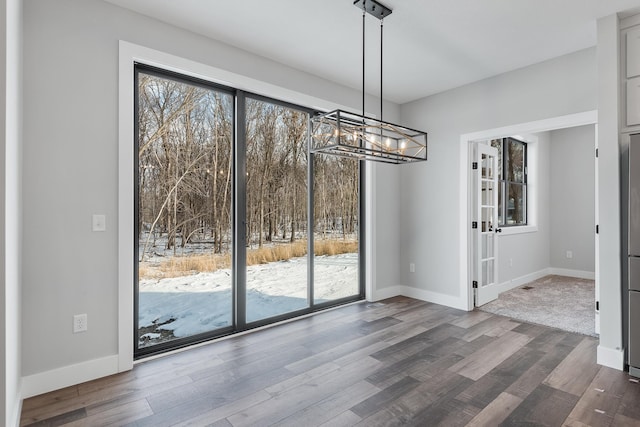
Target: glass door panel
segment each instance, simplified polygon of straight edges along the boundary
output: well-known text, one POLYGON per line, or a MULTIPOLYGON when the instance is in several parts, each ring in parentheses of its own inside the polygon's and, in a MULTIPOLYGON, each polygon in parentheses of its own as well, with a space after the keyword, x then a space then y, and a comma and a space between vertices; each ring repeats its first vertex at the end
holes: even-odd
POLYGON ((304 309, 309 307, 307 244, 307 152, 308 114, 302 111, 247 97, 246 108, 246 234, 247 238, 246 263, 246 322, 250 323, 304 309))
POLYGON ((230 94, 210 89, 189 80, 159 75, 150 70, 138 69, 136 106, 137 132, 137 281, 136 306, 137 350, 173 341, 221 330, 232 326, 231 222, 233 118, 233 98, 230 94))
POLYGON ((360 167, 359 162, 353 159, 333 156, 317 155, 314 159, 314 302, 318 304, 360 294, 359 277, 359 244, 358 240, 359 226, 359 184, 360 167))
POLYGON ((474 199, 476 212, 475 216, 480 224, 474 230, 474 240, 476 245, 474 257, 474 266, 477 270, 474 274, 476 285, 476 305, 479 306, 497 298, 497 242, 496 233, 500 232, 497 221, 498 200, 497 181, 497 160, 498 150, 488 145, 478 144, 476 148, 477 163, 480 167, 476 182, 477 195, 474 199))

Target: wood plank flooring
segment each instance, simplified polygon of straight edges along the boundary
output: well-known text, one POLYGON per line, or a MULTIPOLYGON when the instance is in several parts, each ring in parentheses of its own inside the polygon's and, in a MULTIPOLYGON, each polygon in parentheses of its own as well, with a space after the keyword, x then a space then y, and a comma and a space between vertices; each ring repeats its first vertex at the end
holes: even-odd
POLYGON ((477 311, 465 312, 402 297, 373 304, 356 304, 138 364, 134 370, 24 400, 21 426, 385 426, 404 425, 427 426, 512 426, 519 425, 572 426, 640 426, 640 385, 623 372, 596 365, 596 339, 477 311))

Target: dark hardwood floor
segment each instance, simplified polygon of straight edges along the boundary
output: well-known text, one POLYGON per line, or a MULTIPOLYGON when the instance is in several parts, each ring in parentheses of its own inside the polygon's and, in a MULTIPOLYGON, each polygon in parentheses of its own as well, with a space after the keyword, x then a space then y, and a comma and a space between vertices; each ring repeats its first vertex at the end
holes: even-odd
POLYGON ((624 373, 595 364, 597 339, 525 323, 479 311, 465 312, 401 297, 379 303, 351 305, 303 319, 137 364, 134 370, 24 400, 21 425, 48 426, 271 426, 391 426, 395 425, 446 426, 546 425, 551 426, 640 426, 640 384, 624 373))

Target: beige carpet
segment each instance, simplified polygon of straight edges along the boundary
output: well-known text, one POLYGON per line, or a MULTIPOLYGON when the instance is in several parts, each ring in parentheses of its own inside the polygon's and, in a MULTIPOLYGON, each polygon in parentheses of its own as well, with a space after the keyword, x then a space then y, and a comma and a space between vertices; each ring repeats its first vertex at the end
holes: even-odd
POLYGON ((555 275, 550 275, 501 294, 498 299, 480 307, 480 310, 509 317, 526 322, 549 326, 572 332, 593 336, 597 336, 595 332, 595 281, 555 275))

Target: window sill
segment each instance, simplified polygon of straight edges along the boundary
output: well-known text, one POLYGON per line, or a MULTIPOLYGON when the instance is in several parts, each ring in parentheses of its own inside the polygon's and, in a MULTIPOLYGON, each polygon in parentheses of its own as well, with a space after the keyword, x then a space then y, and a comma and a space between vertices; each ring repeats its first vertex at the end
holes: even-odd
POLYGON ((502 236, 507 235, 512 235, 528 233, 537 232, 539 227, 532 225, 528 225, 526 226, 521 226, 503 227, 501 228, 502 232, 498 234, 502 236))

